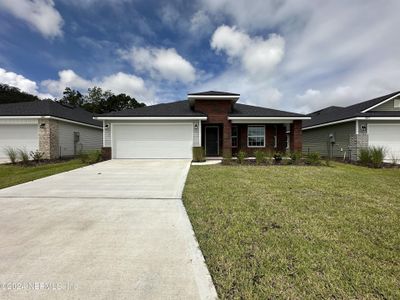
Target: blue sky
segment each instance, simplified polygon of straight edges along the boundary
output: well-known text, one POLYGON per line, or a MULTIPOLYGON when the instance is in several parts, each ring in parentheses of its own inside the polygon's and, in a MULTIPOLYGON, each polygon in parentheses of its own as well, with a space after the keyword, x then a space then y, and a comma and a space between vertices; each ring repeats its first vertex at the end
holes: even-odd
POLYGON ((66 85, 84 92, 95 84, 116 93, 127 93, 149 104, 184 99, 187 93, 204 90, 223 90, 240 93, 242 102, 257 105, 302 112, 306 112, 330 105, 347 105, 400 89, 400 36, 396 33, 400 23, 398 15, 400 0, 356 0, 352 1, 300 0, 196 0, 192 1, 114 0, 0 0, 0 82, 7 83, 43 97, 60 97, 66 85))

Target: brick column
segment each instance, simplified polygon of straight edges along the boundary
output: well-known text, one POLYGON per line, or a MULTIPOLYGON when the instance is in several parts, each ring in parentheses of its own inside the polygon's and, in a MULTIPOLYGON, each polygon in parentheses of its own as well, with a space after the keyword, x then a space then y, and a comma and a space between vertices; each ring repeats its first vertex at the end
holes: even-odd
POLYGON ((58 128, 58 124, 56 120, 46 119, 42 118, 44 119, 39 119, 38 123, 39 131, 39 151, 44 153, 43 159, 54 159, 59 158, 59 143, 58 128))
POLYGON ((222 155, 226 157, 231 157, 232 155, 232 128, 231 121, 227 120, 223 123, 223 151, 222 155))
POLYGON ((300 120, 294 120, 293 123, 290 124, 290 150, 291 152, 295 152, 302 151, 302 121, 300 120))

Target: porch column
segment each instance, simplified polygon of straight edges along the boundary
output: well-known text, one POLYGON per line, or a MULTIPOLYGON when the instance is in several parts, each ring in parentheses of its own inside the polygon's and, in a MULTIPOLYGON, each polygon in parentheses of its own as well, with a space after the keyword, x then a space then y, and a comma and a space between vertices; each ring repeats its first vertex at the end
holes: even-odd
POLYGON ((295 152, 302 151, 302 121, 300 120, 294 120, 293 123, 290 124, 290 150, 291 152, 295 152))
POLYGON ((231 121, 227 120, 223 123, 223 151, 222 155, 226 157, 231 157, 232 155, 232 128, 231 121))

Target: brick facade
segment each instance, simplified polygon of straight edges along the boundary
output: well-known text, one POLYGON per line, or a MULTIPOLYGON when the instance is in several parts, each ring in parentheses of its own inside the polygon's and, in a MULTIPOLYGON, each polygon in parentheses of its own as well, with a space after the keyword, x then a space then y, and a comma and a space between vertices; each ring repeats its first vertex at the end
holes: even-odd
POLYGON ((290 151, 293 152, 301 152, 302 150, 302 121, 300 120, 294 120, 293 123, 290 124, 290 151))
POLYGON ((231 112, 232 108, 232 102, 229 100, 196 100, 194 106, 194 110, 205 113, 208 117, 207 121, 202 122, 203 126, 207 124, 220 124, 222 127, 222 153, 219 153, 225 156, 232 156, 231 131, 231 122, 227 119, 227 115, 231 112))
POLYGON ((59 148, 58 127, 58 123, 54 120, 41 118, 38 122, 39 128, 39 151, 44 153, 43 159, 54 159, 59 158, 59 148))

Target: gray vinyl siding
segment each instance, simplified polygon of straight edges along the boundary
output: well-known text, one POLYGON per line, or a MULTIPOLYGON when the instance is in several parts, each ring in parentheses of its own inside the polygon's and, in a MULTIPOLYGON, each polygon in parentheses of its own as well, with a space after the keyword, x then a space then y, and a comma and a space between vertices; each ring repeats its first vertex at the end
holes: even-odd
POLYGON ((394 99, 391 100, 378 106, 371 110, 372 111, 400 111, 400 108, 395 108, 394 105, 394 99))
POLYGON ((77 151, 99 150, 102 146, 102 132, 101 128, 98 129, 91 127, 70 123, 59 121, 58 127, 59 145, 60 156, 63 157, 72 156, 75 154, 74 147, 74 132, 79 132, 80 136, 80 139, 78 144, 77 151))
MULTIPOLYGON (((106 122, 104 123, 109 125, 109 127, 104 129, 104 141, 103 143, 104 147, 112 147, 111 136, 111 124, 126 123, 165 123, 169 121, 112 121, 114 122, 108 121, 104 121, 106 122)), ((199 144, 199 140, 200 128, 199 121, 193 121, 193 146, 200 146, 199 144), (198 128, 195 128, 195 124, 199 124, 198 128)), ((187 123, 192 121, 171 121, 169 122, 176 123, 187 123)))
POLYGON ((329 156, 329 135, 332 133, 335 137, 335 143, 333 149, 333 157, 343 157, 344 151, 348 151, 350 140, 350 135, 355 134, 356 130, 356 125, 354 121, 333 125, 316 128, 315 129, 303 130, 303 153, 314 152, 319 152, 323 156, 329 156))

